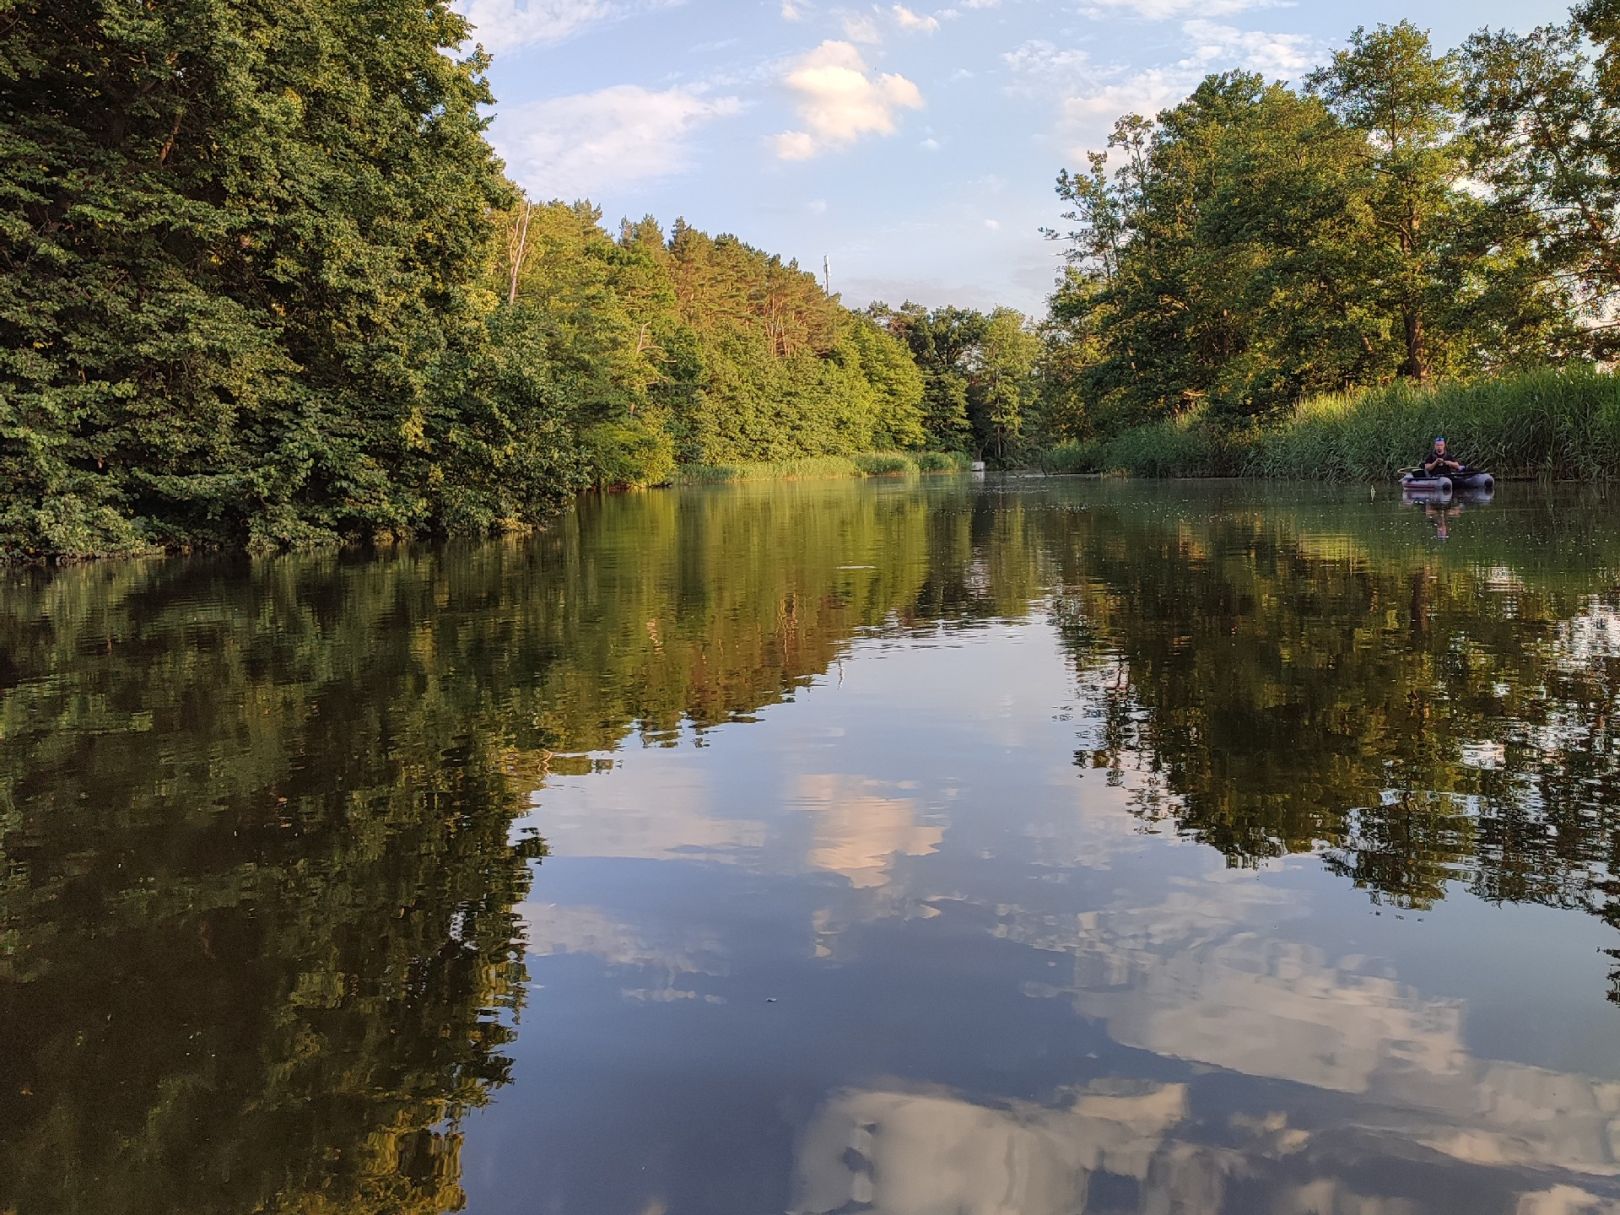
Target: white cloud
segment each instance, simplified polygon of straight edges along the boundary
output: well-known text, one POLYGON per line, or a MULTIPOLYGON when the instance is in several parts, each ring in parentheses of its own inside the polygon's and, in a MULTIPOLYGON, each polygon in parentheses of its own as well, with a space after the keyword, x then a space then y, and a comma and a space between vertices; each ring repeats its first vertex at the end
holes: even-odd
POLYGON ((783 20, 791 22, 800 22, 804 16, 804 7, 793 0, 782 0, 780 7, 780 15, 783 20))
POLYGON ((1013 50, 1003 54, 1002 58, 1016 79, 1015 92, 1030 93, 1063 86, 1076 78, 1081 72, 1090 67, 1090 58, 1086 51, 1075 48, 1060 48, 1050 41, 1036 39, 1025 42, 1013 50))
POLYGON ((805 159, 831 149, 843 147, 868 134, 888 135, 896 132, 898 111, 923 107, 922 95, 913 81, 897 74, 870 74, 859 50, 849 42, 828 40, 793 63, 784 81, 795 97, 798 116, 805 129, 782 132, 774 140, 777 155, 784 160, 805 159))
POLYGON ((1001 222, 992 218, 986 218, 983 222, 985 228, 993 232, 1001 230, 1001 222))
POLYGON ((1157 21, 1198 16, 1204 18, 1223 17, 1254 9, 1288 6, 1290 0, 1093 0, 1080 10, 1085 15, 1094 19, 1104 19, 1125 15, 1134 16, 1142 20, 1157 21))
POLYGON ((882 41, 882 34, 874 17, 868 14, 846 13, 842 17, 842 26, 845 37, 851 41, 868 44, 876 44, 882 41))
MULTIPOLYGON (((1103 146, 1117 118, 1131 112, 1150 118, 1187 97, 1203 77, 1216 70, 1245 69, 1271 77, 1297 78, 1316 61, 1320 49, 1311 36, 1239 29, 1200 17, 1186 20, 1179 26, 1186 43, 1182 59, 1142 69, 1093 62, 1084 49, 1060 47, 1045 40, 1030 40, 1001 56, 1013 78, 1009 92, 1053 99, 1059 114, 1058 134, 1072 157, 1103 146)), ((1216 9, 1229 0, 1212 0, 1205 8, 1216 9)))
POLYGON ((815 215, 822 215, 826 213, 828 208, 828 204, 825 199, 811 199, 805 204, 806 210, 815 215))
POLYGON ((962 6, 969 9, 987 9, 997 7, 1001 0, 962 0, 962 6))
POLYGON ((492 140, 518 183, 536 197, 572 199, 678 173, 689 167, 688 137, 695 129, 715 119, 738 113, 742 105, 736 97, 710 97, 695 89, 680 87, 659 91, 622 84, 590 93, 548 99, 501 110, 492 129, 492 140))
POLYGON ((506 53, 532 46, 554 44, 586 29, 624 15, 624 6, 614 0, 460 0, 455 6, 474 26, 472 38, 493 53, 506 53))
POLYGON ((1316 60, 1314 40, 1307 35, 1247 31, 1201 19, 1194 19, 1183 23, 1183 32, 1195 43, 1191 56, 1184 62, 1191 67, 1225 67, 1235 65, 1271 76, 1287 76, 1296 75, 1310 68, 1316 60))
POLYGON ((1105 135, 1115 119, 1124 114, 1135 113, 1150 117, 1182 100, 1196 81, 1177 68, 1152 68, 1127 75, 1098 82, 1065 98, 1063 104, 1065 119, 1089 129, 1097 129, 1096 120, 1104 120, 1101 130, 1105 135))
POLYGON ((931 152, 940 150, 942 145, 938 139, 930 136, 920 141, 919 146, 923 149, 931 152))
POLYGON ((901 4, 894 4, 891 10, 894 19, 901 29, 911 32, 935 33, 941 25, 935 16, 920 14, 901 4))

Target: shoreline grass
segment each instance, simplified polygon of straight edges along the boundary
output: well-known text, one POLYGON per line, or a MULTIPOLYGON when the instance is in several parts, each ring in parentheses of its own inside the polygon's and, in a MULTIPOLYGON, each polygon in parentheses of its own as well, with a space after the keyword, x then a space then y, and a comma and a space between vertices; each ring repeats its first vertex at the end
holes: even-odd
POLYGON ((1034 466, 1048 473, 1109 473, 1146 477, 1235 476, 1379 481, 1393 479, 1422 455, 1435 434, 1446 433, 1459 457, 1503 477, 1574 477, 1605 479, 1620 477, 1620 377, 1592 367, 1539 370, 1487 381, 1443 383, 1420 387, 1407 383, 1306 399, 1284 418, 1246 429, 1225 429, 1194 414, 1144 425, 1104 438, 1055 446, 1037 456, 1034 466))
POLYGON ((829 479, 917 475, 927 473, 968 471, 970 458, 955 452, 874 452, 845 456, 803 456, 780 461, 719 464, 691 464, 678 466, 671 481, 674 485, 731 483, 744 481, 829 479))

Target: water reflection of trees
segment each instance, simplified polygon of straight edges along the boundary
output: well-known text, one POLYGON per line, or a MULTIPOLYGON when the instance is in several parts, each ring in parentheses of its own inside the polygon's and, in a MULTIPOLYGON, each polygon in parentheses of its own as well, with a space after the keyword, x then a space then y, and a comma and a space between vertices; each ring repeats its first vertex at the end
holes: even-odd
POLYGON ((1330 868, 1397 906, 1424 907, 1459 882, 1484 898, 1590 909, 1620 921, 1607 879, 1619 844, 1620 763, 1611 722, 1620 675, 1620 639, 1607 631, 1620 603, 1601 566, 1555 549, 1532 525, 1470 559, 1382 542, 1369 515, 1366 535, 1323 536, 1284 510, 1154 519, 1108 510, 1069 515, 1060 547, 1067 568, 1055 615, 1097 713, 1076 762, 1122 776, 1134 767, 1139 813, 1220 849, 1234 866, 1317 848, 1330 868))
MULTIPOLYGON (((457 1118, 507 1078, 504 1054, 524 992, 518 914, 541 843, 512 830, 548 773, 598 765, 628 738, 658 746, 789 698, 866 631, 928 631, 1023 615, 1055 585, 1054 614, 1094 708, 1081 761, 1135 783, 1140 807, 1246 864, 1309 847, 1378 896, 1420 906, 1462 881, 1486 897, 1608 909, 1616 770, 1610 712, 1620 671, 1593 562, 1535 526, 1506 554, 1460 532, 1440 558, 1328 530, 1286 511, 1126 511, 1069 497, 839 486, 644 496, 587 506, 548 535, 522 541, 354 556, 106 565, 15 578, 0 589, 0 1187, 0 1212, 429 1212, 460 1202, 457 1118)), ((826 866, 867 874, 870 857, 827 848, 826 866)))
POLYGON ((525 990, 518 914, 541 843, 512 829, 548 772, 612 750, 629 733, 656 743, 760 709, 828 667, 860 629, 925 627, 1023 611, 1034 592, 1019 518, 985 508, 937 510, 918 495, 854 493, 848 488, 640 497, 586 507, 547 536, 505 543, 349 556, 104 565, 10 578, 0 593, 0 1055, 0 1212, 435 1212, 460 1206, 457 1118, 508 1078, 505 1054, 525 990))

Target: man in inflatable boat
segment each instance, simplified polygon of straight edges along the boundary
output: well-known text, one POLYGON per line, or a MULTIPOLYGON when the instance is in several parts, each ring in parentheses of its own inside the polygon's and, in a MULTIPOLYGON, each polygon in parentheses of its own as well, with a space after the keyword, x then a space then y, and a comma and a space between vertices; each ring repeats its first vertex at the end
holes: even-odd
POLYGON ((1494 487, 1494 477, 1482 469, 1470 468, 1451 457, 1445 435, 1435 437, 1431 450, 1420 461, 1420 467, 1402 478, 1402 485, 1412 491, 1449 493, 1454 490, 1489 493, 1494 487))
POLYGON ((1463 471, 1463 464, 1449 457, 1446 436, 1440 435, 1434 439, 1431 452, 1421 463, 1424 473, 1430 477, 1437 477, 1463 471))

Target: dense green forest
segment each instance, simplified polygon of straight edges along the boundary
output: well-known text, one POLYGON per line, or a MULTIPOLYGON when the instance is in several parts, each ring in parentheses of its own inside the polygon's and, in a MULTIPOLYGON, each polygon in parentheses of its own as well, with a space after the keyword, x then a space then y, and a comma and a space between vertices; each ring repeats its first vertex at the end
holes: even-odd
POLYGON ((1127 114, 1084 169, 1059 176, 1068 262, 1045 317, 908 303, 851 309, 794 263, 677 219, 667 230, 650 217, 609 227, 590 203, 529 200, 512 185, 485 138, 488 57, 458 54, 469 28, 446 4, 299 0, 271 7, 202 0, 128 11, 21 0, 0 30, 0 558, 74 556, 201 546, 275 547, 520 528, 542 520, 582 488, 664 484, 686 470, 789 467, 876 471, 916 468, 905 452, 1136 471, 1303 473, 1307 458, 1339 475, 1384 475, 1445 405, 1420 394, 1372 411, 1387 432, 1381 453, 1350 456, 1313 401, 1334 393, 1333 416, 1354 414, 1356 394, 1393 385, 1483 384, 1493 452, 1506 469, 1553 472, 1595 444, 1620 450, 1620 407, 1609 378, 1585 373, 1620 345, 1612 305, 1620 283, 1620 1, 1589 0, 1564 23, 1521 33, 1484 31, 1447 53, 1409 23, 1360 31, 1301 83, 1219 73, 1155 118, 1127 114), (1313 443, 1258 444, 1257 437, 1296 425, 1305 407, 1313 443))
MULTIPOLYGON (((1102 463, 1140 464, 1155 453, 1174 466, 1177 443, 1195 450, 1206 471, 1278 471, 1219 448, 1222 435, 1243 449, 1246 432, 1292 421, 1302 400, 1400 383, 1491 383, 1541 369, 1607 360, 1618 344, 1612 304, 1620 285, 1620 4, 1591 0, 1562 24, 1520 33, 1486 30, 1446 53, 1410 23, 1359 30, 1297 87, 1239 71, 1209 76, 1188 98, 1151 119, 1126 114, 1083 170, 1059 175, 1066 227, 1048 234, 1065 243, 1069 264, 1046 323, 1040 427, 1046 440, 1087 444, 1102 463), (1106 454, 1106 441, 1145 425, 1135 449, 1106 454)), ((1579 428, 1615 408, 1613 387, 1579 373, 1559 404, 1579 428)), ((1502 456, 1522 468, 1556 465, 1557 452, 1502 427, 1502 456)), ((1531 380, 1499 391, 1527 414, 1550 407, 1531 380)), ((1395 452, 1414 459, 1422 424, 1401 429, 1395 452)), ((1407 394, 1408 414, 1437 413, 1421 394, 1407 394)))
POLYGON ((217 544, 270 548, 356 538, 493 530, 533 523, 581 487, 667 481, 674 461, 754 461, 925 446, 922 378, 901 342, 871 318, 851 312, 793 264, 677 221, 667 234, 649 219, 608 234, 590 205, 532 205, 510 185, 484 137, 487 58, 453 56, 469 29, 443 0, 423 4, 304 0, 273 6, 206 0, 130 10, 24 1, 0 25, 0 554, 82 555, 217 544))

